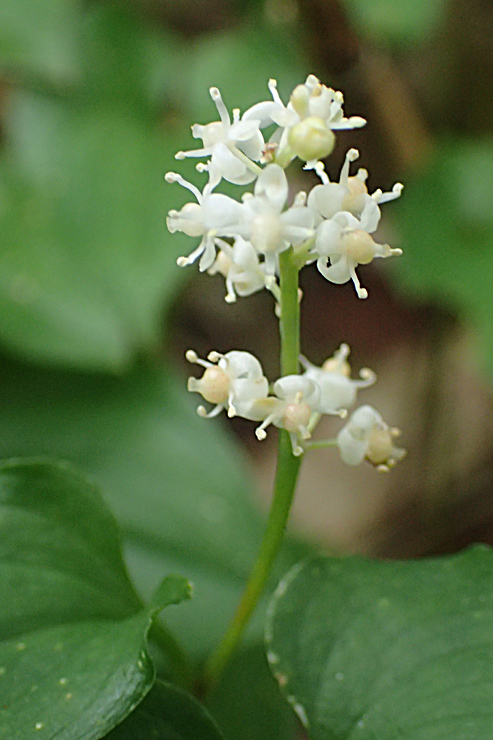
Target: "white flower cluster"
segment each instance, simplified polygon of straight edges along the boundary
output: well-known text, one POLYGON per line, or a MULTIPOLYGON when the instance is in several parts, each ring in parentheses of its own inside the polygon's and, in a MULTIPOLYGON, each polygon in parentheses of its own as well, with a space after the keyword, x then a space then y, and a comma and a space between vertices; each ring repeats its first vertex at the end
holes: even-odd
MULTIPOLYGON (((201 241, 189 254, 178 259, 180 267, 199 261, 199 270, 224 276, 227 303, 266 288, 279 300, 279 255, 290 248, 298 266, 313 263, 327 280, 338 285, 352 281, 359 299, 369 295, 360 283, 355 269, 377 258, 400 254, 401 250, 373 241, 381 217, 380 205, 399 196, 403 186, 397 183, 389 193, 377 190, 370 195, 366 185, 368 173, 363 168, 350 176, 350 165, 360 156, 356 148, 348 151, 337 182, 330 181, 321 162, 334 148, 336 130, 358 128, 367 123, 361 116, 344 117, 342 93, 322 85, 315 76, 309 75, 304 84, 296 86, 286 106, 279 96, 275 80, 268 81, 272 100, 257 103, 242 114, 235 108, 231 117, 217 88, 209 90, 221 120, 191 127, 193 136, 202 141, 202 148, 177 153, 176 158, 196 157, 207 160, 199 163, 196 169, 209 177, 202 191, 176 173, 168 173, 165 180, 179 184, 190 191, 196 199, 168 213, 167 224, 170 233, 180 231, 201 241), (321 179, 308 193, 300 192, 290 201, 288 182, 284 169, 296 156, 321 179), (223 179, 238 186, 253 185, 253 192, 244 192, 239 200, 214 191, 223 179), (267 127, 274 130, 267 142, 262 132, 267 127)), ((355 401, 357 390, 375 383, 375 374, 362 369, 359 380, 350 380, 347 361, 348 345, 344 345, 319 369, 301 357, 305 373, 278 378, 271 390, 257 359, 247 352, 211 353, 206 362, 190 349, 187 359, 206 368, 201 379, 191 378, 187 387, 214 405, 210 412, 200 405, 198 413, 211 418, 225 409, 228 414, 260 422, 255 434, 262 440, 270 423, 290 432, 294 455, 300 455, 322 413, 344 416, 355 401)), ((393 465, 404 453, 392 444, 395 434, 370 407, 363 407, 354 414, 336 439, 344 461, 354 465, 365 457, 382 469, 393 465)))
POLYGON ((210 90, 221 120, 205 125, 193 125, 192 134, 203 141, 203 148, 177 153, 176 158, 195 157, 210 158, 196 166, 200 171, 208 173, 209 179, 202 191, 175 173, 166 174, 167 182, 176 182, 191 191, 196 200, 168 213, 167 226, 172 233, 178 231, 200 239, 200 243, 189 255, 178 259, 179 266, 188 266, 200 258, 199 270, 223 274, 226 280, 226 301, 234 302, 237 296, 247 296, 265 287, 272 289, 279 271, 278 254, 291 247, 303 257, 305 263, 316 262, 318 270, 329 282, 341 284, 352 280, 359 298, 367 298, 367 291, 361 287, 355 271, 358 265, 402 253, 388 245, 376 243, 371 235, 377 229, 381 215, 380 205, 399 196, 403 186, 397 183, 390 192, 375 191, 370 195, 366 187, 367 171, 362 169, 350 177, 350 165, 359 155, 355 148, 348 151, 338 182, 330 181, 320 160, 332 151, 335 138, 333 130, 356 128, 365 124, 365 120, 357 116, 344 118, 342 94, 324 86, 311 74, 304 84, 295 88, 286 107, 282 102, 273 79, 268 83, 273 99, 253 106, 240 117, 240 110, 234 110, 232 122, 217 87, 210 90), (288 182, 283 168, 296 156, 306 162, 305 168, 313 168, 322 181, 308 194, 300 191, 288 207, 288 182), (255 181, 254 191, 244 193, 240 201, 214 191, 222 179, 238 185, 247 185, 255 181), (272 125, 276 127, 269 141, 265 142, 261 129, 272 125))
MULTIPOLYGON (((200 393, 205 400, 214 405, 208 413, 203 405, 197 408, 201 417, 211 418, 226 410, 229 417, 237 416, 260 423, 255 432, 259 441, 266 438, 266 428, 272 424, 289 432, 294 456, 304 453, 304 444, 311 436, 311 431, 324 413, 346 417, 348 408, 355 404, 358 390, 373 385, 377 379, 375 373, 366 367, 360 370, 360 380, 350 379, 349 347, 344 343, 320 368, 315 366, 303 357, 299 358, 306 371, 302 374, 284 376, 275 381, 271 390, 260 363, 252 354, 242 351, 233 351, 223 354, 211 352, 206 360, 201 360, 192 349, 185 354, 188 360, 205 368, 202 378, 189 377, 188 390, 200 393)), ((404 450, 395 447, 393 442, 399 431, 387 427, 377 412, 369 406, 363 406, 355 411, 336 439, 343 460, 350 465, 357 465, 365 458, 381 470, 387 470, 405 455, 404 450)))

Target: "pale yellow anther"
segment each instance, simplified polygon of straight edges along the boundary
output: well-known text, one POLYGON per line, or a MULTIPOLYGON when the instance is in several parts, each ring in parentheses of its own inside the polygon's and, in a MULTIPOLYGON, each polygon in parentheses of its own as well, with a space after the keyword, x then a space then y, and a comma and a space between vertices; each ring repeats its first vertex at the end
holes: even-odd
POLYGON ((375 255, 375 244, 373 239, 367 232, 360 229, 356 229, 348 232, 343 236, 344 250, 346 254, 358 264, 367 264, 372 261, 375 255))

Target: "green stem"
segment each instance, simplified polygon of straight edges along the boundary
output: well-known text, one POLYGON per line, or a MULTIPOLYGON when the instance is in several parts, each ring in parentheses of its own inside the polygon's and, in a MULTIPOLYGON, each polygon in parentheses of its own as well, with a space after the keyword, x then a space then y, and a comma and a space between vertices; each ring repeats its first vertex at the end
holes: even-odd
POLYGON ((150 637, 161 649, 170 662, 170 668, 173 679, 178 685, 186 690, 190 691, 193 685, 193 680, 194 676, 191 664, 181 646, 169 629, 158 620, 154 620, 151 626, 150 637))
MULTIPOLYGON (((261 597, 272 570, 273 565, 282 543, 294 494, 301 461, 301 458, 293 456, 290 437, 286 431, 280 430, 279 435, 277 466, 273 499, 262 543, 257 558, 234 616, 220 644, 205 665, 200 688, 200 693, 209 693, 216 686, 240 640, 246 626, 261 597)), ((300 317, 298 295, 298 270, 291 260, 291 250, 280 254, 281 315, 280 320, 281 350, 281 375, 297 374, 299 369, 299 337, 300 317)))

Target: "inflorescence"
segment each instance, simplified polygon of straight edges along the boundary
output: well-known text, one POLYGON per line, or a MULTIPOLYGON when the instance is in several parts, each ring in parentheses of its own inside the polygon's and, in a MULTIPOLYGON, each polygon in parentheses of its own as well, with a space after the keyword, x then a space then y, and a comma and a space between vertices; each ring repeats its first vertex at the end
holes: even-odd
MULTIPOLYGON (((191 127, 194 138, 202 139, 203 148, 176 153, 178 161, 187 157, 208 158, 196 168, 209 177, 202 191, 176 173, 167 173, 166 180, 188 189, 196 200, 168 213, 167 224, 170 232, 180 231, 201 241, 190 254, 176 260, 181 267, 198 261, 200 271, 224 276, 228 304, 265 288, 280 302, 279 254, 291 249, 293 262, 300 268, 312 262, 327 280, 338 285, 352 281, 359 298, 365 299, 369 292, 361 286, 355 269, 375 259, 401 254, 401 250, 375 242, 372 236, 379 224, 382 204, 400 196, 403 186, 396 183, 389 193, 377 190, 370 194, 366 184, 368 173, 363 168, 350 175, 351 164, 359 157, 358 150, 349 148, 337 182, 330 181, 321 160, 333 152, 336 130, 360 128, 367 122, 359 116, 344 117, 342 94, 323 85, 312 75, 294 89, 286 106, 279 96, 275 80, 268 81, 272 100, 257 103, 242 114, 235 108, 232 120, 217 88, 211 88, 210 93, 221 120, 191 127), (296 156, 304 162, 304 168, 313 170, 321 181, 308 192, 298 192, 288 206, 289 190, 285 169, 296 156), (244 192, 239 200, 214 191, 223 179, 240 187, 254 183, 253 192, 244 192), (274 132, 266 143, 262 131, 269 126, 274 132)), ((190 349, 186 359, 205 368, 201 378, 189 378, 188 390, 199 393, 213 408, 209 411, 202 405, 198 407, 199 416, 211 418, 225 410, 230 417, 239 416, 259 423, 255 433, 259 440, 266 438, 266 428, 272 424, 289 432, 294 456, 323 443, 308 442, 322 414, 345 416, 356 401, 357 391, 373 384, 377 378, 370 369, 361 369, 359 380, 350 379, 349 348, 345 343, 319 368, 300 356, 304 373, 280 377, 271 387, 258 360, 247 351, 211 352, 205 361, 190 349)), ((343 461, 353 466, 366 459, 380 470, 389 470, 406 452, 394 444, 399 431, 388 427, 376 410, 367 405, 357 408, 335 439, 326 443, 338 447, 343 461)))

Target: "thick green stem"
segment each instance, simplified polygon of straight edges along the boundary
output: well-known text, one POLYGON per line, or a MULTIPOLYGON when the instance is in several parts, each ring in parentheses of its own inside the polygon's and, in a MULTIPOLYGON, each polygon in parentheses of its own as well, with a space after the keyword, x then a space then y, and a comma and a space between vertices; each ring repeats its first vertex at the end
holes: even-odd
MULTIPOLYGON (((204 670, 200 689, 201 693, 209 693, 218 682, 240 640, 244 630, 263 592, 282 542, 294 494, 301 461, 301 458, 293 456, 290 436, 285 430, 279 430, 278 457, 273 499, 261 547, 235 614, 221 642, 206 664, 204 670)), ((280 268, 281 308, 280 325, 281 347, 281 375, 297 374, 299 367, 299 335, 300 319, 298 293, 298 270, 291 260, 291 250, 280 255, 280 268)))

